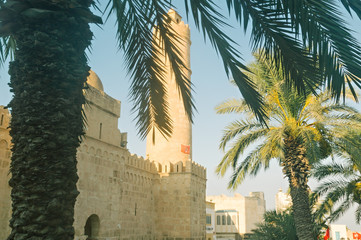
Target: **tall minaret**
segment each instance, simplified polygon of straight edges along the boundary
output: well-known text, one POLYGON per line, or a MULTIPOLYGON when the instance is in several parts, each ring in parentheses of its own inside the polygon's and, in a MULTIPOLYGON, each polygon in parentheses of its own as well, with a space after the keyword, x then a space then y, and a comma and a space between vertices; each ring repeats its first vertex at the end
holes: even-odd
MULTIPOLYGON (((174 164, 180 161, 184 162, 190 160, 192 157, 192 128, 191 123, 186 115, 182 99, 176 86, 175 78, 174 74, 171 70, 168 59, 164 59, 166 67, 166 83, 168 98, 170 116, 173 122, 173 132, 172 136, 166 139, 162 135, 158 130, 154 131, 155 134, 153 142, 153 131, 150 131, 147 137, 146 156, 151 160, 157 161, 162 164, 169 162, 174 164)), ((171 23, 172 27, 182 40, 177 43, 183 58, 185 65, 188 69, 187 73, 189 80, 191 75, 190 68, 190 47, 191 43, 190 38, 190 30, 188 25, 181 21, 181 17, 175 10, 171 9, 168 13, 171 19, 171 23)))

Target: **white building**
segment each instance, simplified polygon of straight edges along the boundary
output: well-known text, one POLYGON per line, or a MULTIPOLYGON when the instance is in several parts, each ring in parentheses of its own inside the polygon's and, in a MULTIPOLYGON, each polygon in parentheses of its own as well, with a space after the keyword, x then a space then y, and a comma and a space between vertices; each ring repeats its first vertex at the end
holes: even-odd
POLYGON ((292 206, 292 200, 290 194, 286 193, 283 193, 282 189, 279 189, 279 190, 275 197, 276 212, 279 213, 284 211, 288 209, 292 206))
POLYGON ((263 192, 252 192, 246 197, 236 193, 234 197, 229 197, 224 195, 216 196, 207 196, 207 201, 215 203, 215 213, 216 219, 215 224, 216 240, 237 240, 249 233, 258 226, 255 225, 263 221, 263 216, 265 212, 265 203, 264 196, 263 192))
POLYGON ((206 201, 206 240, 216 240, 215 225, 216 214, 215 213, 215 203, 206 201))
POLYGON ((330 233, 330 239, 333 240, 349 240, 354 239, 353 236, 353 232, 349 229, 348 229, 346 225, 331 224, 329 225, 330 233))

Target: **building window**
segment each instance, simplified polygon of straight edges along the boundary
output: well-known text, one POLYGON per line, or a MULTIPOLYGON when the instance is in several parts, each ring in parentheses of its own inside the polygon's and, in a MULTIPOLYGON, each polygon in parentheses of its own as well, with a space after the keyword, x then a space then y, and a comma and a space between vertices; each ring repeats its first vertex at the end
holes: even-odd
POLYGON ((100 123, 99 130, 99 139, 101 139, 102 135, 102 123, 100 123))
POLYGON ((224 214, 222 217, 222 225, 226 225, 226 216, 224 214))
POLYGON ((4 125, 3 124, 4 116, 2 113, 0 121, 0 126, 4 125))
POLYGON ((207 215, 206 218, 206 224, 211 224, 211 215, 207 215))
POLYGON ((217 225, 221 225, 221 222, 219 214, 217 217, 217 225))
POLYGON ((227 217, 227 225, 231 225, 232 220, 231 222, 231 216, 229 214, 227 217))
POLYGON ((335 233, 336 237, 336 240, 340 240, 341 239, 340 236, 340 232, 336 231, 335 233))

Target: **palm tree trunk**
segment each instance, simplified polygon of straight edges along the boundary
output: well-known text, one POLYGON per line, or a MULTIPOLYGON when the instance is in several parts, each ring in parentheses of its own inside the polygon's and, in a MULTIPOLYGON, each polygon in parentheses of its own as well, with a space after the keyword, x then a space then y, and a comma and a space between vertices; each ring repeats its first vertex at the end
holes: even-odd
POLYGON ((314 224, 312 219, 309 198, 308 177, 309 177, 310 165, 308 160, 306 156, 306 151, 305 147, 301 144, 299 140, 288 134, 284 141, 285 146, 284 147, 284 161, 282 162, 283 172, 287 177, 289 182, 290 188, 290 194, 292 199, 294 219, 296 228, 297 236, 299 240, 308 240, 317 239, 316 235, 314 231, 314 224))
MULTIPOLYGON (((83 123, 82 106, 85 100, 82 92, 89 69, 84 51, 90 44, 92 37, 88 22, 76 15, 73 10, 70 1, 48 1, 48 7, 43 0, 38 6, 32 0, 32 5, 26 15, 18 18, 20 28, 12 33, 16 41, 17 47, 14 61, 10 63, 9 72, 11 77, 10 86, 14 96, 10 104, 12 115, 11 126, 12 145, 11 178, 9 183, 12 188, 11 196, 12 200, 12 216, 10 223, 12 230, 8 240, 42 239, 55 240, 74 240, 74 235, 73 223, 74 219, 74 206, 78 192, 76 185, 78 179, 76 165, 76 150, 80 143, 80 139, 83 134, 83 123), (41 5, 42 9, 33 10, 41 5)), ((86 9, 89 9, 90 1, 76 1, 86 9)), ((27 1, 10 1, 19 4, 27 1)))

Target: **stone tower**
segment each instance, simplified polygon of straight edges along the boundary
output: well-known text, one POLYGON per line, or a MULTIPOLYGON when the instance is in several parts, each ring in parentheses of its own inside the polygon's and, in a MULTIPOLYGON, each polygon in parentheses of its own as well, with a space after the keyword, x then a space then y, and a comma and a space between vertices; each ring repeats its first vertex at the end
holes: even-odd
MULTIPOLYGON (((164 58, 164 62, 166 70, 166 85, 170 116, 173 122, 173 132, 171 137, 167 138, 163 137, 159 131, 155 130, 154 136, 152 131, 148 134, 147 139, 146 154, 150 161, 155 163, 159 176, 159 180, 153 182, 156 218, 156 239, 198 240, 205 239, 205 200, 206 178, 206 169, 193 161, 192 160, 192 125, 185 112, 182 99, 177 88, 174 74, 171 69, 168 59, 164 58)), ((190 67, 190 31, 189 26, 184 23, 178 13, 171 9, 168 13, 170 18, 172 27, 179 36, 181 40, 177 43, 186 67, 185 73, 189 79, 191 74, 190 67)))
MULTIPOLYGON (((183 102, 176 85, 174 73, 172 71, 168 59, 164 59, 166 70, 166 78, 167 100, 169 104, 169 110, 170 116, 173 122, 173 133, 171 137, 166 138, 157 130, 154 131, 155 137, 152 130, 147 136, 146 155, 150 160, 155 160, 163 164, 167 162, 175 163, 181 161, 184 163, 192 158, 192 128, 191 123, 186 114, 184 109, 183 102)), ((191 43, 190 38, 190 30, 188 25, 181 21, 181 16, 175 11, 172 9, 167 13, 171 19, 171 25, 175 32, 179 34, 180 40, 177 44, 182 54, 181 57, 187 68, 185 73, 189 79, 191 74, 190 67, 190 47, 191 43)))

